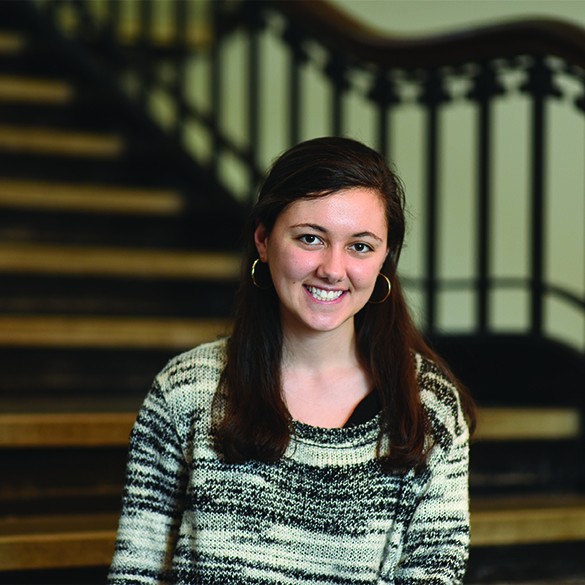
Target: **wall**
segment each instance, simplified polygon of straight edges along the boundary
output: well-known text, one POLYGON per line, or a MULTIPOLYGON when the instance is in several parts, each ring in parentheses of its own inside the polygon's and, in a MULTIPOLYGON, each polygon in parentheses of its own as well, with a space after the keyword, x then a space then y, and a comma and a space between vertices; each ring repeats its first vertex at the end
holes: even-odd
POLYGON ((585 26, 585 0, 330 0, 336 5, 368 25, 389 33, 406 34, 423 34, 447 32, 459 27, 478 26, 502 20, 537 17, 560 18, 585 26))

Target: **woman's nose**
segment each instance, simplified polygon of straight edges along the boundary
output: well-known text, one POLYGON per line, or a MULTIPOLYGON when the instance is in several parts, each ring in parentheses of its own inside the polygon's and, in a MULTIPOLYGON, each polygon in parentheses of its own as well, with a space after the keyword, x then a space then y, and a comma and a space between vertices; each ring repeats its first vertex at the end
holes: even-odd
POLYGON ((335 283, 341 281, 345 277, 344 252, 333 248, 330 248, 323 251, 317 273, 319 277, 331 283, 335 283))

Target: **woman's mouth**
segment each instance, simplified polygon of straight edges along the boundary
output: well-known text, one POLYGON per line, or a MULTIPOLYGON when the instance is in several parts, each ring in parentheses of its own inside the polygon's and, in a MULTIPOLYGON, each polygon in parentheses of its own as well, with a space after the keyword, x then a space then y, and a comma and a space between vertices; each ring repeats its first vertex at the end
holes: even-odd
POLYGON ((310 294, 313 298, 319 301, 328 302, 336 300, 343 295, 345 291, 341 290, 326 290, 312 286, 305 286, 306 289, 310 294))

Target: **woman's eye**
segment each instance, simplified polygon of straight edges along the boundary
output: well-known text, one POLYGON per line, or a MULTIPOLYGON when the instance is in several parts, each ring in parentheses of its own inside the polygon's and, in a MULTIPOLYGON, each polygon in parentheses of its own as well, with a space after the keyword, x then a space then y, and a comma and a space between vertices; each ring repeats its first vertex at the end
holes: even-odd
POLYGON ((364 253, 373 251, 373 248, 367 244, 363 243, 356 243, 351 246, 356 252, 360 253, 364 253))
POLYGON ((308 245, 315 245, 321 243, 320 239, 317 236, 309 234, 305 234, 307 235, 300 236, 299 240, 304 243, 308 245))

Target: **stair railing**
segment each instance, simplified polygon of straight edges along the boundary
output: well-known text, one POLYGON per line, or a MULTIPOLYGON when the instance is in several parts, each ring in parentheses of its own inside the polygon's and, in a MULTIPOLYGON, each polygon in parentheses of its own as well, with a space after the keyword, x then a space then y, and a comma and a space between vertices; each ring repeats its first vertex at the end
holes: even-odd
POLYGON ((554 336, 585 353, 585 172, 579 152, 585 152, 585 30, 564 21, 536 20, 504 23, 422 38, 402 38, 380 33, 360 24, 324 0, 211 2, 175 0, 101 3, 101 14, 89 2, 48 0, 35 3, 116 73, 121 84, 202 164, 211 169, 241 201, 251 200, 262 170, 275 154, 302 139, 325 134, 350 135, 370 143, 393 160, 406 183, 414 214, 425 229, 413 228, 401 271, 422 323, 430 334, 453 330, 480 333, 512 327, 535 336, 554 336), (155 33, 160 5, 165 5, 171 33, 163 43, 155 33), (125 37, 121 5, 133 7, 134 38, 125 37), (192 32, 202 22, 209 41, 194 40, 192 32), (568 129, 565 139, 557 135, 560 127, 568 129))

